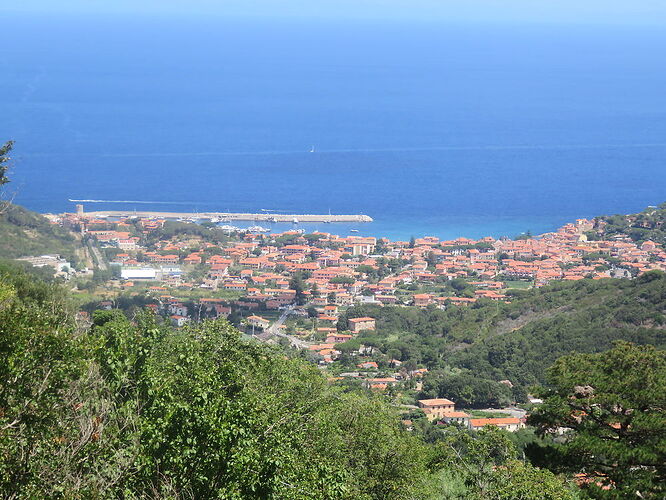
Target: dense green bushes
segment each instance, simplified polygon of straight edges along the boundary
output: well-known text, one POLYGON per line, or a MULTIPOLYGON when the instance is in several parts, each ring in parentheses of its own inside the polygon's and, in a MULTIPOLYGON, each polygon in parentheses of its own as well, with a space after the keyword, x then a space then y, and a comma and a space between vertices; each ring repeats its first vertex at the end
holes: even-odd
POLYGON ((612 350, 597 354, 576 354, 561 358, 549 369, 548 378, 551 389, 544 393, 545 403, 534 411, 529 420, 542 434, 557 433, 565 428, 564 436, 546 448, 549 460, 544 464, 557 471, 585 471, 591 480, 588 486, 592 495, 598 498, 663 498, 666 493, 666 360, 666 353, 651 346, 638 346, 619 341, 612 350))
POLYGON ((379 398, 332 388, 313 365, 288 358, 259 344, 242 341, 239 332, 222 322, 212 322, 177 331, 155 323, 155 318, 142 313, 131 323, 119 311, 97 311, 89 328, 78 327, 55 289, 15 274, 3 276, 0 289, 0 487, 1 496, 42 497, 302 498, 424 498, 434 486, 432 451, 418 437, 402 429, 394 411, 379 398))

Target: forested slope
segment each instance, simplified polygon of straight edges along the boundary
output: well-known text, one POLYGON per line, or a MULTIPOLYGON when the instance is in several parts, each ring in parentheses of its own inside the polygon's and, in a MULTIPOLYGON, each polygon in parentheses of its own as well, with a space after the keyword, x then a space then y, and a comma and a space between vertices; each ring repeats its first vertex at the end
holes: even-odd
POLYGON ((453 365, 466 368, 483 377, 498 380, 506 379, 525 385, 544 381, 545 369, 561 356, 574 352, 592 353, 610 349, 614 341, 624 340, 639 344, 651 344, 662 348, 666 343, 665 317, 666 309, 666 279, 663 273, 653 272, 632 281, 605 280, 601 282, 583 282, 551 293, 545 292, 525 301, 525 305, 532 304, 515 319, 527 318, 526 324, 513 331, 501 334, 500 321, 494 329, 489 330, 483 340, 475 342, 467 349, 454 353, 449 360, 453 365), (535 314, 535 319, 528 320, 533 311, 548 311, 542 316, 535 314), (560 304, 563 297, 568 297, 568 303, 560 304))
POLYGON ((608 350, 616 339, 663 347, 666 343, 666 278, 663 273, 650 272, 635 280, 583 280, 575 282, 558 282, 539 289, 516 292, 510 304, 482 301, 471 307, 452 307, 446 310, 366 306, 350 308, 340 323, 344 329, 348 317, 369 315, 377 318, 377 332, 364 334, 351 344, 364 343, 377 346, 389 357, 424 364, 432 370, 460 368, 474 378, 495 381, 507 379, 513 383, 524 386, 544 381, 545 370, 559 357, 574 351, 591 353, 608 350))
POLYGON ((2 202, 0 206, 0 258, 16 258, 26 256, 37 256, 47 254, 59 254, 71 261, 76 261, 77 240, 72 233, 50 223, 46 218, 39 214, 26 209, 18 205, 2 202))

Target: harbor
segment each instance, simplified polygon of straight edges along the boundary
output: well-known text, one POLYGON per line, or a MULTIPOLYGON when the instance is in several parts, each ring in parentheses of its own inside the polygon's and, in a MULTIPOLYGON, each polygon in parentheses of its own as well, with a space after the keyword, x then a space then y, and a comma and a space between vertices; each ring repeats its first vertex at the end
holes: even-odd
POLYGON ((224 221, 250 221, 276 223, 280 222, 295 223, 328 223, 373 222, 373 218, 363 214, 354 214, 350 215, 340 214, 289 214, 267 213, 241 213, 219 212, 170 212, 123 210, 112 210, 83 212, 83 210, 76 210, 79 216, 91 218, 127 218, 131 217, 163 219, 208 220, 219 222, 224 221))

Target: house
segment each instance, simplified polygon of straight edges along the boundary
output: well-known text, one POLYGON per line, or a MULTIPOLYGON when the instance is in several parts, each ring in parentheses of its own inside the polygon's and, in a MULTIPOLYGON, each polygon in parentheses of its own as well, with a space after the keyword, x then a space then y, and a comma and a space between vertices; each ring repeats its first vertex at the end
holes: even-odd
POLYGON ((264 329, 268 328, 270 324, 270 321, 266 319, 259 316, 253 315, 246 318, 247 324, 254 327, 264 329))
POLYGON ((365 386, 372 389, 379 389, 383 390, 389 386, 393 386, 399 382, 396 378, 392 377, 382 377, 378 378, 370 378, 365 381, 365 386))
POLYGON ((352 339, 353 337, 352 335, 346 334, 335 333, 333 334, 329 334, 326 339, 326 343, 342 343, 352 339))
POLYGON ((447 424, 459 424, 468 427, 469 425, 470 416, 467 413, 459 411, 452 411, 454 412, 447 413, 443 415, 442 420, 444 422, 447 424))
POLYGON ((491 425, 497 426, 499 428, 510 432, 514 432, 525 427, 525 425, 519 418, 513 417, 507 417, 503 418, 485 418, 469 419, 469 428, 472 430, 478 430, 486 426, 491 425))
POLYGON ((349 326, 349 330, 353 333, 358 333, 364 330, 375 330, 375 319, 370 317, 361 317, 359 318, 351 318, 348 320, 349 326))
POLYGON ((413 296, 414 304, 415 306, 423 308, 428 306, 432 300, 432 296, 429 294, 414 294, 413 296))
POLYGON ((175 302, 176 303, 169 304, 168 309, 171 314, 178 316, 187 316, 188 314, 188 307, 181 303, 175 302))
POLYGON ((174 254, 170 254, 172 255, 160 255, 156 256, 153 260, 156 262, 163 264, 178 264, 179 262, 179 256, 174 254))
POLYGON ((181 327, 185 325, 189 320, 187 317, 179 315, 173 315, 169 318, 171 318, 172 325, 176 327, 181 327))
POLYGON ((455 402, 442 398, 437 398, 435 399, 426 399, 418 401, 419 407, 422 408, 428 419, 431 420, 442 419, 445 414, 455 412, 455 402))

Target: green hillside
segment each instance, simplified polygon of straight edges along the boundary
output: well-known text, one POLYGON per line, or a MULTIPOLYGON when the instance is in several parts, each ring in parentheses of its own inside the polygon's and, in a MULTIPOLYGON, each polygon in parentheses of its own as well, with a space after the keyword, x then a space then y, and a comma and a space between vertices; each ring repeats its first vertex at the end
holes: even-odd
POLYGON ((504 318, 498 317, 487 331, 468 348, 454 352, 449 359, 452 365, 468 369, 477 375, 496 380, 508 379, 515 383, 526 385, 543 382, 546 369, 560 356, 574 352, 590 353, 608 350, 616 340, 624 340, 639 344, 650 344, 660 347, 666 346, 666 275, 652 271, 635 280, 620 280, 586 281, 568 285, 560 284, 535 292, 518 303, 504 318))
POLYGON ((611 239, 619 235, 626 235, 634 241, 640 242, 650 240, 662 244, 666 244, 666 203, 663 203, 656 207, 649 207, 639 213, 633 214, 623 215, 601 216, 594 219, 594 230, 587 233, 589 239, 611 239))
POLYGON ((481 301, 470 308, 452 307, 444 311, 432 307, 424 310, 414 308, 363 306, 351 307, 339 323, 344 330, 347 317, 370 316, 377 318, 377 332, 364 334, 343 346, 346 351, 362 344, 378 346, 385 360, 395 358, 412 365, 423 364, 431 370, 430 380, 446 376, 446 383, 425 384, 431 396, 443 386, 460 384, 460 378, 465 378, 467 387, 494 384, 490 388, 510 396, 511 391, 496 382, 507 379, 522 388, 544 381, 546 370, 558 357, 573 352, 593 353, 608 350, 617 339, 662 347, 666 345, 666 275, 652 271, 635 280, 583 280, 575 282, 558 282, 539 289, 515 292, 513 301, 509 304, 481 301))
POLYGON ((77 261, 77 250, 79 246, 77 239, 72 233, 50 223, 46 218, 41 215, 14 204, 7 204, 3 203, 0 212, 0 258, 7 258, 11 259, 26 256, 37 256, 47 254, 60 254, 72 263, 77 261))

